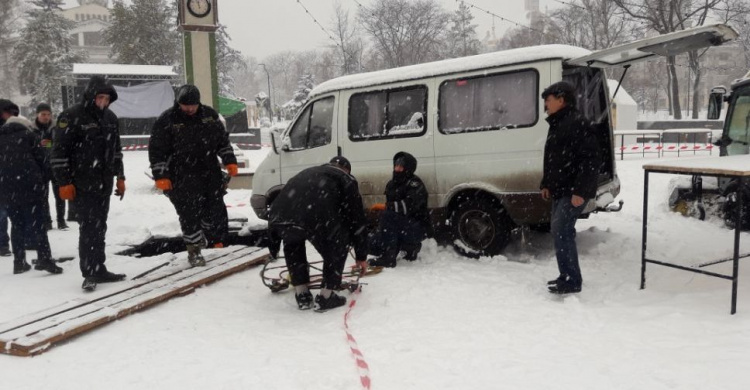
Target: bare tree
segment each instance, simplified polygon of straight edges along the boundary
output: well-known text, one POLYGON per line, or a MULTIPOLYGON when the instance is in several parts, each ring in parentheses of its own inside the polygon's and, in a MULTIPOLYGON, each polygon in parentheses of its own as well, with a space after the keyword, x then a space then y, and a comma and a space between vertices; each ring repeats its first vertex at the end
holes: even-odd
POLYGON ((17 37, 20 15, 21 17, 20 0, 4 0, 0 2, 0 91, 5 91, 4 96, 10 96, 9 91, 18 87, 17 78, 12 76, 15 68, 12 64, 11 55, 14 41, 17 37))
POLYGON ((626 17, 612 0, 581 0, 581 3, 569 3, 565 6, 554 11, 549 18, 549 32, 557 38, 555 42, 570 44, 594 50, 599 50, 623 43, 632 38, 635 33, 636 23, 630 18, 626 17))
POLYGON ((450 15, 434 0, 374 0, 370 6, 362 7, 359 13, 359 17, 362 27, 373 41, 374 53, 380 57, 387 68, 395 67, 425 62, 439 58, 441 45, 448 26, 450 15))
POLYGON ((357 73, 362 71, 362 56, 364 49, 364 43, 358 32, 357 28, 350 20, 348 11, 344 9, 339 1, 334 2, 334 15, 330 26, 337 44, 332 48, 336 55, 336 59, 340 62, 341 66, 340 74, 344 75, 348 74, 357 73))

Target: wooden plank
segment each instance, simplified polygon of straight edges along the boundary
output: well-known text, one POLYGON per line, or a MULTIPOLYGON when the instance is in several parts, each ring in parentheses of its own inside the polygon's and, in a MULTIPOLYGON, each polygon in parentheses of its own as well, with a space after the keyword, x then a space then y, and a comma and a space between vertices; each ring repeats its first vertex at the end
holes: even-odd
MULTIPOLYGON (((146 283, 140 283, 133 287, 120 289, 117 293, 107 295, 76 307, 68 308, 50 316, 50 310, 40 312, 45 316, 36 321, 3 333, 0 342, 0 352, 18 356, 30 356, 44 352, 57 342, 70 338, 143 309, 177 296, 185 295, 201 285, 208 284, 245 269, 264 262, 268 255, 263 253, 258 257, 247 259, 241 257, 261 251, 256 249, 251 251, 240 250, 215 258, 214 266, 184 269, 161 276, 156 275, 146 283)), ((25 322, 13 320, 19 324, 25 322)))

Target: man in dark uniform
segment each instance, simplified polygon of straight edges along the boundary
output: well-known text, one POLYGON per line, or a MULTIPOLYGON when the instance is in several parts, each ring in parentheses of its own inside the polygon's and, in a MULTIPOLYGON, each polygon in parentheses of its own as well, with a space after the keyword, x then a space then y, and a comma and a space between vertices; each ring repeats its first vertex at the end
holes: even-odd
POLYGON ((174 106, 162 113, 153 127, 149 143, 149 157, 155 186, 164 191, 174 206, 178 215, 188 254, 188 262, 194 266, 205 266, 205 260, 201 253, 201 248, 209 247, 223 247, 228 231, 228 216, 223 198, 224 192, 224 183, 219 158, 225 166, 230 176, 236 176, 238 171, 236 159, 226 129, 219 119, 218 113, 212 108, 200 103, 200 93, 197 87, 190 85, 184 85, 178 89, 174 106))
POLYGON ((356 179, 350 175, 352 165, 343 157, 335 157, 327 164, 305 169, 290 179, 272 204, 269 213, 269 228, 283 240, 285 258, 291 279, 291 284, 295 286, 296 300, 300 310, 310 309, 313 305, 313 298, 308 287, 310 281, 309 266, 306 255, 305 240, 309 240, 323 258, 323 280, 320 293, 315 298, 316 311, 325 311, 345 304, 347 299, 332 292, 340 288, 349 245, 354 247, 357 263, 361 270, 367 269, 366 223, 361 196, 356 179))
MULTIPOLYGON (((9 243, 8 228, 8 212, 4 205, 0 204, 0 256, 10 256, 11 254, 9 243)), ((19 107, 11 101, 6 99, 0 99, 0 126, 4 125, 9 118, 19 115, 19 107)))
POLYGON ((47 157, 39 143, 40 139, 31 131, 32 123, 25 118, 15 116, 8 119, 4 125, 0 126, 0 204, 7 210, 12 223, 11 237, 14 260, 14 275, 28 271, 31 267, 26 261, 26 242, 28 237, 33 242, 38 258, 34 269, 47 271, 54 274, 62 273, 62 269, 52 261, 51 252, 44 221, 42 203, 47 201, 44 190, 44 173, 47 157))
MULTIPOLYGON (((49 158, 52 146, 52 114, 51 105, 44 103, 40 103, 36 108, 36 118, 34 122, 34 130, 41 139, 41 146, 49 158)), ((45 192, 48 194, 50 190, 50 184, 52 184, 52 190, 55 200, 57 224, 59 230, 67 230, 68 227, 65 221, 65 201, 59 197, 59 189, 54 180, 49 163, 49 159, 47 159, 47 165, 45 169, 45 192)), ((44 209, 43 214, 46 229, 50 231, 52 224, 51 214, 47 195, 43 204, 44 209)))
POLYGON ((386 198, 385 210, 381 216, 378 230, 375 234, 370 246, 370 253, 381 257, 369 261, 371 266, 395 267, 397 262, 397 256, 401 250, 405 251, 405 260, 412 261, 416 259, 421 247, 421 242, 424 237, 429 219, 427 205, 428 193, 423 182, 415 173, 417 166, 417 159, 407 152, 399 152, 394 155, 393 162, 394 167, 392 180, 387 183, 385 192, 386 198))
POLYGON ((597 188, 599 160, 595 134, 591 130, 590 122, 576 108, 576 88, 568 82, 562 81, 553 84, 543 91, 542 96, 548 116, 547 120, 550 126, 544 150, 543 178, 540 186, 542 199, 552 200, 551 226, 560 276, 548 283, 548 288, 551 293, 559 294, 576 293, 581 291, 582 279, 577 253, 575 224, 587 201, 595 197, 597 188))
POLYGON ((93 290, 97 283, 113 282, 123 280, 126 275, 109 272, 105 264, 105 239, 107 227, 107 220, 113 186, 117 186, 114 194, 122 199, 125 192, 125 180, 118 123, 116 115, 107 107, 117 99, 117 94, 113 86, 100 76, 93 76, 84 92, 82 102, 75 105, 62 112, 58 118, 54 134, 51 162, 54 177, 59 186, 59 194, 62 199, 71 201, 75 205, 77 220, 79 224, 79 247, 80 267, 84 280, 82 287, 86 290, 93 290))

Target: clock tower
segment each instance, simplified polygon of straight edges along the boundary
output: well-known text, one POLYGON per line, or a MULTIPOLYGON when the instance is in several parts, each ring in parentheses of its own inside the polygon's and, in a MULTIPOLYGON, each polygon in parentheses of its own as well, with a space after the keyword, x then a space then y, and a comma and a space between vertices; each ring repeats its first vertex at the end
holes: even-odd
POLYGON ((187 83, 196 85, 201 93, 201 100, 203 104, 209 105, 218 110, 218 79, 216 59, 215 35, 218 25, 217 0, 179 0, 179 25, 183 35, 184 59, 186 79, 187 83))

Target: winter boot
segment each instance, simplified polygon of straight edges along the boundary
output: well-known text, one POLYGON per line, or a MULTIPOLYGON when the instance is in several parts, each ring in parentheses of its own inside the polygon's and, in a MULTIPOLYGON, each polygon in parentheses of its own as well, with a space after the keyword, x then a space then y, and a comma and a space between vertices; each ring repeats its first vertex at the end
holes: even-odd
POLYGON ((332 292, 328 298, 323 297, 320 293, 315 298, 315 307, 314 311, 319 312, 325 312, 332 309, 345 305, 347 300, 345 297, 339 296, 332 292))
POLYGON ((3 246, 1 247, 0 248, 0 256, 7 257, 12 255, 12 252, 11 252, 9 247, 7 246, 3 246))
POLYGON ((116 274, 109 271, 105 269, 101 269, 93 275, 86 278, 96 283, 109 283, 121 281, 126 278, 126 274, 116 274))
POLYGON ((65 231, 69 229, 68 225, 66 224, 65 220, 58 220, 57 225, 59 230, 61 230, 65 231))
POLYGON ((20 274, 28 271, 31 269, 31 265, 24 260, 19 261, 14 261, 14 269, 13 273, 16 274, 20 274))
POLYGON ((61 274, 63 271, 63 269, 55 264, 52 260, 46 259, 48 260, 37 260, 37 261, 34 267, 35 270, 46 271, 52 274, 61 274))
POLYGON ((313 298, 312 294, 308 291, 294 295, 298 306, 298 310, 310 310, 313 306, 313 298))
POLYGON ((396 267, 396 260, 394 259, 387 258, 383 256, 382 257, 371 259, 368 260, 368 265, 371 267, 381 267, 392 268, 396 267))
POLYGON ((201 245, 195 244, 189 244, 185 247, 187 247, 188 257, 188 261, 190 265, 194 267, 198 266, 201 267, 206 266, 206 262, 204 258, 201 253, 201 245))
POLYGON ((549 292, 555 294, 560 294, 579 293, 581 290, 581 285, 565 279, 555 284, 548 286, 549 292))
POLYGON ((566 276, 565 275, 561 275, 556 278, 556 279, 548 281, 547 284, 549 286, 555 286, 565 282, 566 278, 566 276))

